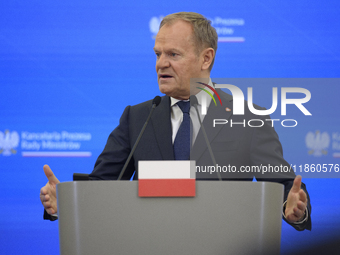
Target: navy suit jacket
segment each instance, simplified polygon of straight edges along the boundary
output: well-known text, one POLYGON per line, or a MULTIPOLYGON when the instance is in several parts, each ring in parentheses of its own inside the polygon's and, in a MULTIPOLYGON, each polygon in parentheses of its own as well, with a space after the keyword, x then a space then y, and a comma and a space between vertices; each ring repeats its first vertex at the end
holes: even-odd
MULTIPOLYGON (((203 123, 206 127, 208 138, 217 162, 218 166, 232 166, 239 171, 241 167, 262 166, 279 166, 289 168, 289 164, 283 159, 282 147, 277 134, 272 126, 271 121, 265 121, 269 116, 255 116, 245 107, 245 115, 233 115, 232 96, 217 89, 222 101, 222 106, 216 106, 211 103, 203 123), (251 119, 261 119, 264 123, 262 127, 250 127, 247 122, 251 119), (229 124, 213 126, 213 119, 227 119, 229 124), (231 121, 238 124, 230 125, 231 121)), ((93 171, 90 175, 91 179, 102 180, 113 180, 117 179, 134 144, 146 120, 152 105, 152 100, 140 104, 126 107, 121 117, 119 125, 109 136, 106 146, 97 160, 93 171)), ((122 179, 129 180, 136 171, 134 179, 138 179, 138 160, 174 160, 172 137, 170 97, 163 96, 160 104, 156 107, 143 136, 124 174, 122 179)), ((285 187, 284 198, 285 201, 292 186, 295 174, 292 170, 288 172, 278 172, 262 174, 261 172, 236 173, 221 173, 223 180, 252 180, 254 176, 258 181, 270 181, 282 183, 285 187)), ((196 160, 196 166, 213 166, 201 129, 191 150, 191 159, 196 160)), ((307 221, 302 224, 290 224, 298 230, 311 229, 311 211, 310 200, 305 186, 302 182, 302 188, 306 191, 308 198, 308 207, 309 217, 307 221)), ((198 171, 195 178, 204 180, 211 179, 217 179, 217 175, 198 171)), ((261 125, 260 120, 256 124, 253 121, 251 125, 261 125)))

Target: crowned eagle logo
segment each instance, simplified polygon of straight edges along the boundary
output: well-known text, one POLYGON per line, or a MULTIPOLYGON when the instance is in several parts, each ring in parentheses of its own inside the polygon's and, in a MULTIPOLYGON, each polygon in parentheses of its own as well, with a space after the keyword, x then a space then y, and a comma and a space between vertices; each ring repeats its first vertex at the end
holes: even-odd
POLYGON ((163 18, 163 16, 158 16, 160 17, 152 17, 149 22, 149 27, 150 31, 152 34, 152 38, 155 39, 157 32, 158 34, 160 24, 163 18))
POLYGON ((13 154, 16 154, 17 151, 15 149, 19 144, 19 134, 15 131, 10 132, 9 130, 5 130, 5 132, 4 133, 0 131, 0 154, 2 154, 4 156, 9 156, 13 154))
POLYGON ((330 137, 328 133, 326 132, 321 133, 320 131, 316 131, 315 133, 311 132, 308 132, 305 139, 307 148, 309 149, 308 153, 311 155, 313 155, 319 157, 323 155, 327 155, 328 152, 327 149, 329 147, 330 143, 330 137))

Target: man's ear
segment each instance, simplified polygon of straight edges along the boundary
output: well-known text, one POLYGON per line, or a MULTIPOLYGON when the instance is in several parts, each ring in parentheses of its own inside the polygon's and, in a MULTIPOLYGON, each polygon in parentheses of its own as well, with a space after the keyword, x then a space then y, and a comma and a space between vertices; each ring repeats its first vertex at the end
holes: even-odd
POLYGON ((215 55, 215 52, 213 48, 205 48, 201 53, 201 59, 203 59, 202 68, 202 70, 208 70, 210 66, 211 65, 215 55))

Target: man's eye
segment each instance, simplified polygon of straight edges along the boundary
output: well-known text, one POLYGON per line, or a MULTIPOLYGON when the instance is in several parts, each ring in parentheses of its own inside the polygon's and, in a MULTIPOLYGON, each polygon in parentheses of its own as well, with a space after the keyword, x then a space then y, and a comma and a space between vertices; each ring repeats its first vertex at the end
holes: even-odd
POLYGON ((175 57, 179 55, 176 53, 173 53, 169 54, 173 57, 175 57))

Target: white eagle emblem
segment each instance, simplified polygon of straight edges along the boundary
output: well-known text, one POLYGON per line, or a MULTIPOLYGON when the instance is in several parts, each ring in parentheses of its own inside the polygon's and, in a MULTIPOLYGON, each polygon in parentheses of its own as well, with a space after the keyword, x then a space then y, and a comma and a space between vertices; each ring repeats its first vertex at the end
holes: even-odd
POLYGON ((326 149, 329 147, 330 143, 330 137, 328 133, 326 132, 321 133, 320 131, 316 131, 315 133, 311 132, 308 132, 305 139, 307 148, 309 149, 309 154, 312 155, 319 157, 320 156, 325 155, 328 153, 326 149))
POLYGON ((15 148, 19 145, 19 134, 15 131, 10 132, 9 130, 5 130, 5 133, 4 133, 0 131, 0 154, 2 154, 4 156, 10 156, 11 154, 15 154, 16 152, 15 148))
POLYGON ((154 40, 157 33, 158 33, 160 24, 163 18, 163 16, 158 16, 160 17, 152 17, 150 21, 149 20, 149 25, 150 31, 153 35, 152 37, 154 40))

